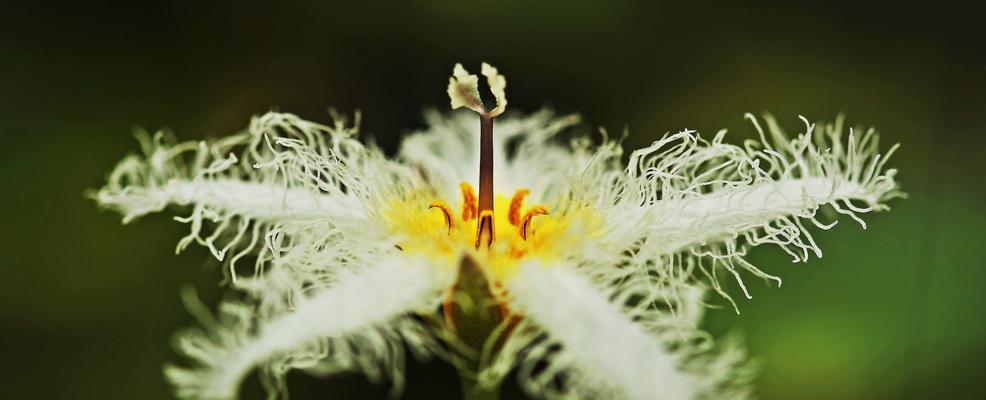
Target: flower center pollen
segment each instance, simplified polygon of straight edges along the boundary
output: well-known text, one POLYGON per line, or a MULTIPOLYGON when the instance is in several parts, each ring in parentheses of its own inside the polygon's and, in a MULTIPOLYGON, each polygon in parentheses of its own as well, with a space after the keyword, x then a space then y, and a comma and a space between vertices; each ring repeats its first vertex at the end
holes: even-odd
MULTIPOLYGON (((503 196, 494 196, 492 204, 508 205, 508 213, 504 216, 497 217, 494 213, 494 207, 478 213, 479 205, 473 187, 467 182, 462 182, 460 186, 462 194, 462 212, 461 219, 457 219, 453 210, 449 205, 441 201, 434 201, 429 205, 429 209, 437 209, 442 213, 449 237, 452 237, 459 226, 467 226, 476 225, 476 233, 474 245, 478 249, 487 249, 491 247, 496 239, 494 227, 498 223, 502 225, 506 223, 513 227, 512 232, 507 234, 506 241, 514 241, 518 238, 522 241, 527 241, 530 233, 532 220, 537 216, 548 215, 548 210, 544 206, 536 205, 524 209, 523 205, 524 200, 529 193, 528 189, 522 188, 516 191, 508 203, 503 196)), ((515 251, 511 253, 516 256, 522 255, 523 252, 515 251)))

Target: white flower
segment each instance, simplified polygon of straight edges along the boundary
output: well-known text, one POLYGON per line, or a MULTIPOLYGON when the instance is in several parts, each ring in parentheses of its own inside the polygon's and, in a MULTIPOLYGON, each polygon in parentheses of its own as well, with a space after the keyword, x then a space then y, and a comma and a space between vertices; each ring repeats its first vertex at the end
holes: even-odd
POLYGON ((332 126, 305 121, 289 114, 270 113, 254 119, 246 132, 210 142, 176 144, 161 134, 140 137, 145 155, 124 158, 95 197, 101 205, 122 212, 125 222, 172 205, 189 207, 192 214, 176 220, 189 224, 192 232, 178 243, 178 251, 196 241, 226 264, 230 285, 243 296, 220 305, 219 320, 203 317, 204 328, 180 334, 177 345, 193 364, 165 369, 180 398, 232 398, 244 376, 256 368, 273 396, 284 390, 283 377, 291 368, 323 373, 358 369, 374 380, 389 378, 400 391, 405 344, 418 357, 445 357, 461 369, 473 392, 494 391, 507 373, 515 370, 527 391, 540 397, 664 399, 748 397, 751 373, 743 350, 732 340, 715 345, 698 327, 708 288, 729 299, 718 282, 735 278, 748 298, 743 274, 781 282, 742 259, 748 247, 773 242, 799 262, 822 254, 805 225, 829 228, 815 213, 824 206, 861 222, 858 214, 885 209, 884 201, 900 195, 886 156, 879 155, 874 131, 842 137, 842 120, 820 127, 805 121, 805 131, 790 140, 768 116, 766 131, 748 114, 761 139, 738 146, 724 143, 725 130, 709 140, 690 130, 663 136, 648 147, 632 152, 625 166, 620 143, 604 136, 600 145, 582 137, 563 147, 553 137, 579 121, 575 116, 557 117, 548 112, 494 119, 504 111, 506 80, 485 63, 483 68, 497 105, 488 112, 478 94, 478 78, 457 65, 448 90, 454 107, 466 107, 480 114, 479 127, 473 113, 427 114, 430 129, 406 137, 396 161, 357 141, 357 129, 338 116, 332 126))

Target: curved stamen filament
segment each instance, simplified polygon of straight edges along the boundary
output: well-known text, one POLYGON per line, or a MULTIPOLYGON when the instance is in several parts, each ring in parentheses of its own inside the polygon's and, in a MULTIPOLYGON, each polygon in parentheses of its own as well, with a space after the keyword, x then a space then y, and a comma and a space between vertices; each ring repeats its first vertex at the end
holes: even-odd
POLYGON ((448 205, 443 202, 439 201, 434 201, 429 205, 428 209, 436 208, 443 212, 446 224, 448 229, 448 232, 450 235, 455 226, 455 220, 454 215, 451 209, 448 205))
POLYGON ((521 225, 519 228, 519 234, 523 240, 527 240, 528 233, 528 229, 533 218, 533 217, 541 215, 547 215, 548 213, 547 209, 542 206, 538 205, 534 206, 526 212, 521 225))

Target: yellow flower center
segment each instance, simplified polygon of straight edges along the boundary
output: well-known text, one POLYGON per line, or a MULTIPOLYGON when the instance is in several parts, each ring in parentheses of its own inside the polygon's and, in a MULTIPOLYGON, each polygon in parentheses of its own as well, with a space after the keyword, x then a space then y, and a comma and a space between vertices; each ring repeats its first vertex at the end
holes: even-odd
POLYGON ((391 231, 399 235, 401 239, 398 245, 405 252, 422 254, 455 262, 464 254, 470 255, 477 260, 492 281, 502 281, 516 270, 519 260, 529 257, 535 257, 545 261, 557 261, 563 258, 567 246, 577 246, 579 242, 598 229, 600 225, 590 211, 584 208, 569 207, 556 213, 549 213, 548 209, 539 205, 525 205, 524 201, 530 191, 519 188, 511 198, 500 194, 494 195, 493 210, 478 211, 477 200, 472 186, 467 183, 461 183, 462 196, 455 209, 443 201, 434 201, 429 204, 406 199, 386 207, 385 217, 391 231), (488 246, 482 244, 480 238, 485 232, 479 227, 484 215, 489 217, 493 239, 488 246))

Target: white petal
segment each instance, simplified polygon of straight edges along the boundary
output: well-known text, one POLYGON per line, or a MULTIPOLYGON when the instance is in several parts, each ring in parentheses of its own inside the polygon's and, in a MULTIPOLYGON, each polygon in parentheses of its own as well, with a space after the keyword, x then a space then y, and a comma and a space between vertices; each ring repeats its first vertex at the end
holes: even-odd
POLYGON ((767 140, 761 130, 761 143, 747 143, 745 149, 723 143, 724 131, 708 142, 688 131, 666 136, 649 147, 632 153, 628 170, 628 202, 642 202, 648 225, 647 235, 654 238, 657 253, 666 254, 684 250, 693 245, 726 240, 745 233, 755 233, 753 244, 763 241, 791 244, 806 254, 797 260, 806 259, 808 249, 820 256, 820 251, 800 225, 800 219, 814 220, 815 212, 820 206, 831 205, 835 210, 849 215, 866 226, 855 214, 884 208, 883 201, 900 195, 894 178, 896 170, 884 170, 884 164, 896 146, 886 156, 877 153, 876 136, 871 130, 859 138, 850 130, 847 146, 843 147, 841 120, 820 130, 805 121, 806 131, 793 140, 787 138, 768 117, 772 140, 767 140))
POLYGON ((125 223, 145 214, 160 211, 169 205, 185 206, 190 205, 202 207, 217 215, 236 215, 246 218, 270 222, 329 220, 336 218, 365 218, 365 213, 361 205, 348 197, 322 194, 303 188, 286 188, 275 183, 258 183, 247 181, 222 178, 192 180, 174 179, 159 187, 143 187, 131 186, 121 191, 104 190, 95 195, 100 204, 114 209, 123 214, 125 223))
POLYGON ((724 143, 725 131, 720 131, 710 142, 690 130, 667 135, 652 144, 631 154, 625 177, 600 176, 615 181, 616 190, 589 190, 585 197, 597 201, 606 221, 620 221, 621 229, 612 229, 606 242, 634 244, 632 265, 659 274, 681 274, 688 270, 700 271, 709 277, 713 288, 723 294, 717 281, 720 274, 733 275, 747 298, 751 297, 737 271, 742 269, 780 284, 780 279, 764 272, 743 259, 747 247, 767 243, 776 244, 796 261, 806 261, 811 253, 821 258, 821 249, 805 227, 810 224, 826 230, 832 226, 819 220, 815 213, 825 206, 866 226, 858 214, 886 209, 885 201, 902 195, 895 180, 896 171, 884 167, 895 146, 882 156, 878 151, 877 137, 871 129, 858 136, 851 129, 847 140, 842 137, 842 120, 818 128, 804 120, 805 132, 790 140, 771 118, 767 118, 770 140, 756 120, 749 116, 761 137, 761 142, 749 141, 742 147, 724 143))
MULTIPOLYGON (((367 216, 388 201, 407 193, 421 190, 423 185, 416 171, 385 158, 380 151, 364 146, 355 137, 358 131, 338 115, 335 126, 327 126, 303 120, 290 114, 268 113, 253 120, 247 132, 210 142, 177 143, 162 133, 139 136, 144 152, 143 156, 130 156, 118 164, 105 185, 93 196, 101 205, 122 212, 125 222, 172 205, 191 206, 191 214, 178 220, 189 224, 191 233, 178 244, 179 251, 194 241, 208 247, 216 258, 222 261, 231 250, 239 257, 257 250, 257 245, 269 240, 272 235, 283 235, 295 225, 306 227, 316 224, 324 227, 323 232, 345 224, 365 223, 367 216)), ((367 234, 364 228, 351 234, 367 234)), ((377 237, 363 237, 370 241, 377 237)))
POLYGON ((696 395, 699 385, 696 378, 678 369, 679 361, 654 337, 644 331, 586 280, 575 273, 572 269, 562 265, 550 266, 528 263, 522 267, 518 275, 509 282, 508 286, 512 300, 511 305, 563 346, 561 358, 570 359, 573 367, 583 372, 571 380, 574 385, 585 385, 593 382, 578 382, 582 379, 597 379, 621 392, 628 399, 690 399, 696 395))
MULTIPOLYGON (((692 246, 727 240, 747 231, 757 230, 788 217, 803 218, 812 218, 818 206, 849 199, 862 199, 871 195, 865 188, 855 183, 826 178, 810 178, 768 182, 719 190, 713 193, 657 202, 647 210, 646 219, 652 222, 646 229, 653 242, 653 250, 660 254, 670 254, 686 250, 692 246)), ((815 247, 804 241, 813 251, 815 247)))
MULTIPOLYGON (((442 288, 447 284, 448 274, 425 260, 396 256, 386 263, 342 279, 336 286, 316 292, 297 301, 294 310, 276 316, 252 315, 249 309, 240 309, 239 325, 220 327, 207 335, 191 334, 184 337, 179 343, 182 350, 196 361, 197 367, 190 369, 171 367, 166 371, 168 377, 176 385, 178 396, 198 398, 234 398, 240 382, 249 371, 263 363, 278 359, 282 364, 275 373, 282 374, 297 361, 327 356, 316 341, 320 339, 342 340, 393 324, 403 315, 417 311, 431 311, 437 306, 442 288), (251 329, 250 321, 258 318, 255 329, 251 329)), ((400 350, 400 346, 368 342, 354 342, 365 347, 356 350, 361 356, 371 358, 377 354, 400 350)))

